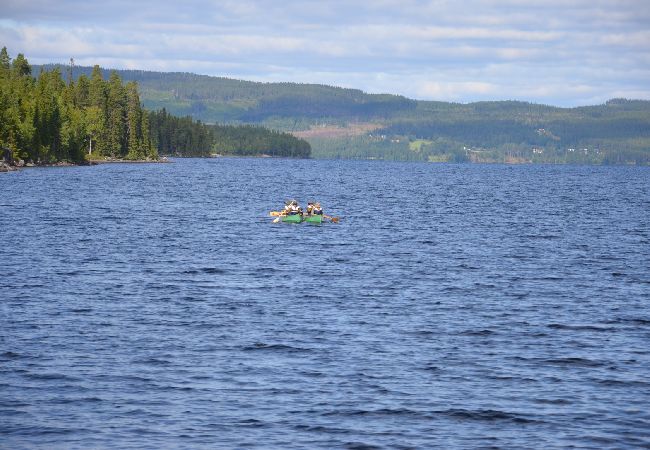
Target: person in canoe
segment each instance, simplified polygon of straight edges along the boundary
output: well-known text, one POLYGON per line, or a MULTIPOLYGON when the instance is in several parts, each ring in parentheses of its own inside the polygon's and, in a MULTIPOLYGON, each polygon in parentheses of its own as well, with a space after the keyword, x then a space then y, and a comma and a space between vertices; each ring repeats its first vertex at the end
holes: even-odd
POLYGON ((309 216, 313 215, 314 202, 309 202, 307 203, 306 212, 307 216, 309 216))
POLYGON ((284 215, 303 215, 303 212, 298 203, 296 200, 291 200, 285 204, 284 215))
POLYGON ((317 202, 313 204, 313 207, 311 211, 311 215, 318 215, 322 216, 323 219, 327 219, 333 222, 337 222, 340 220, 336 217, 329 216, 324 214, 321 204, 317 202))

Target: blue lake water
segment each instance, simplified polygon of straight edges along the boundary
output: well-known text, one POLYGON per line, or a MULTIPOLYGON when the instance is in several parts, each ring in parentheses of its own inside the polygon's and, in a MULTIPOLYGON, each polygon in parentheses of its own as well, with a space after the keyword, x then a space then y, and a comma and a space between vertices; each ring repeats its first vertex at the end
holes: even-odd
POLYGON ((0 177, 0 448, 21 448, 326 448, 633 448, 650 446, 650 168, 626 167, 517 166, 223 158, 176 160, 171 164, 121 164, 86 167, 29 169, 0 177), (267 213, 292 198, 321 201, 326 213, 342 218, 338 224, 308 225, 271 224, 267 213))

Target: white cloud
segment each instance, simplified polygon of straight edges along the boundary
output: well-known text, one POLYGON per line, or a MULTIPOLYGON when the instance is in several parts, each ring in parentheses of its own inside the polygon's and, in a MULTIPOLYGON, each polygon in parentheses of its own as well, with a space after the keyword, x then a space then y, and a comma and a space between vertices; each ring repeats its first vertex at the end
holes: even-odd
POLYGON ((433 99, 458 100, 468 95, 477 94, 485 95, 494 93, 498 90, 497 86, 488 83, 467 81, 463 82, 423 82, 418 88, 421 97, 433 99))
POLYGON ((512 98, 564 105, 583 104, 586 99, 604 99, 627 92, 648 99, 650 67, 650 8, 644 0, 509 0, 505 1, 479 0, 456 1, 382 0, 371 2, 356 0, 288 0, 282 3, 262 0, 184 1, 182 5, 166 0, 124 1, 93 3, 79 0, 31 1, 5 0, 0 28, 0 43, 7 46, 12 55, 23 51, 32 62, 65 62, 73 56, 79 63, 154 70, 179 70, 268 81, 293 81, 327 83, 378 92, 392 92, 420 98, 463 101, 512 98))

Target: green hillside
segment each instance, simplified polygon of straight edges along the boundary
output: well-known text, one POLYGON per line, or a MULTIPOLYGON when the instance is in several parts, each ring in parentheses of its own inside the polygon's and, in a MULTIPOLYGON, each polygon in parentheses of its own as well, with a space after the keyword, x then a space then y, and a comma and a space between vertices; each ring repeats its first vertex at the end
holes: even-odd
MULTIPOLYGON (((176 72, 168 73, 134 70, 116 70, 125 82, 137 80, 146 109, 164 109, 176 116, 188 115, 207 123, 259 123, 282 119, 304 119, 307 124, 327 117, 343 121, 377 118, 389 119, 400 110, 415 110, 418 102, 400 96, 380 94, 367 94, 359 90, 312 84, 282 83, 263 83, 176 72)), ((90 77, 92 67, 74 67, 73 74, 75 78, 83 74, 90 77)), ((62 73, 68 73, 68 67, 57 65, 45 65, 47 71, 57 66, 62 73)), ((106 77, 112 69, 103 69, 106 77)), ((38 73, 41 67, 35 66, 34 71, 38 73)))
POLYGON ((180 117, 170 114, 163 108, 159 110, 143 109, 137 82, 133 79, 125 84, 115 70, 108 74, 95 65, 88 76, 80 71, 73 81, 69 71, 66 81, 61 66, 33 68, 22 53, 12 59, 6 47, 0 48, 0 147, 2 151, 2 168, 26 165, 86 163, 90 160, 157 160, 160 154, 180 156, 210 156, 214 154, 250 156, 309 157, 311 152, 310 144, 292 134, 253 125, 228 125, 206 124, 189 116, 180 117))
MULTIPOLYGON (((277 130, 291 132, 311 143, 313 157, 356 158, 438 161, 586 163, 650 164, 650 101, 615 99, 601 105, 571 108, 564 108, 514 101, 479 102, 467 104, 412 100, 401 96, 384 94, 367 94, 359 90, 312 84, 252 82, 184 73, 168 73, 122 70, 118 74, 126 81, 137 81, 145 107, 154 110, 165 108, 169 113, 180 116, 187 115, 207 123, 219 123, 263 125, 277 130)), ((91 72, 92 68, 74 67, 74 77, 91 72)))

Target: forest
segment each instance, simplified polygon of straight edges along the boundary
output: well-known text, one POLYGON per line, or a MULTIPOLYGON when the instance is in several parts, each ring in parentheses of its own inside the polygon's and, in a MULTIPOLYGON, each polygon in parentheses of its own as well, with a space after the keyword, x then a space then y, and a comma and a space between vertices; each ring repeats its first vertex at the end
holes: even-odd
MULTIPOLYGON (((185 73, 166 73, 132 70, 117 71, 124 80, 138 82, 143 104, 151 110, 165 109, 167 114, 190 117, 205 124, 260 126, 300 136, 311 145, 311 156, 318 158, 390 159, 399 160, 470 162, 623 164, 650 164, 650 100, 613 99, 599 105, 565 108, 519 101, 492 101, 463 104, 446 102, 413 100, 398 95, 365 93, 360 90, 313 84, 287 83, 264 83, 185 73), (308 133, 321 128, 339 128, 333 135, 308 133)), ((89 76, 93 69, 88 67, 75 67, 75 77, 89 76)), ((56 66, 43 66, 38 70, 51 69, 56 66)), ((223 148, 233 148, 228 143, 223 148)))
POLYGON ((57 68, 47 71, 40 70, 37 78, 32 76, 32 69, 24 55, 19 53, 12 61, 5 46, 0 52, 0 144, 11 151, 13 159, 38 164, 45 164, 63 161, 80 163, 92 158, 117 158, 137 160, 158 158, 156 150, 151 144, 147 112, 142 108, 136 82, 123 83, 116 71, 112 72, 108 80, 104 80, 97 65, 89 77, 81 76, 76 80, 64 81, 61 71, 57 68))
POLYGON ((290 134, 271 130, 258 126, 244 125, 240 126, 230 125, 209 125, 193 119, 189 116, 179 117, 171 115, 164 109, 150 112, 149 117, 154 145, 161 155, 192 157, 205 157, 213 155, 255 156, 264 155, 282 157, 308 158, 312 152, 309 143, 290 134))
POLYGON ((311 148, 307 142, 292 135, 256 126, 207 125, 191 117, 177 117, 169 114, 166 110, 150 111, 144 108, 140 98, 138 83, 133 80, 124 82, 116 70, 107 72, 95 65, 90 72, 73 74, 74 67, 53 66, 45 70, 40 66, 35 71, 22 53, 11 59, 7 50, 4 46, 0 52, 0 146, 3 154, 8 153, 11 160, 35 165, 65 162, 80 164, 95 160, 117 159, 122 160, 158 160, 159 154, 182 156, 208 156, 212 154, 252 156, 262 155, 305 158, 310 156, 311 148))
POLYGON ((464 105, 447 105, 434 102, 423 102, 417 107, 421 113, 399 117, 377 130, 378 134, 401 138, 410 143, 408 151, 417 153, 425 160, 445 159, 484 162, 588 163, 593 164, 650 164, 650 102, 637 100, 613 99, 602 105, 573 108, 560 108, 523 102, 481 102, 464 105))
MULTIPOLYGON (((189 116, 207 123, 236 124, 259 124, 274 123, 278 118, 286 124, 286 131, 291 131, 298 122, 307 126, 314 121, 324 117, 339 118, 344 120, 393 117, 396 112, 413 110, 419 102, 401 96, 386 94, 367 94, 360 90, 321 85, 284 82, 278 83, 265 83, 177 72, 168 73, 137 70, 117 70, 125 81, 137 81, 140 87, 144 104, 149 110, 158 110, 164 107, 168 113, 178 116, 189 116)), ((88 75, 93 68, 87 67, 75 67, 75 76, 88 75)), ((43 65, 38 70, 50 70, 61 65, 43 65)), ((109 69, 103 69, 108 75, 109 69)))

